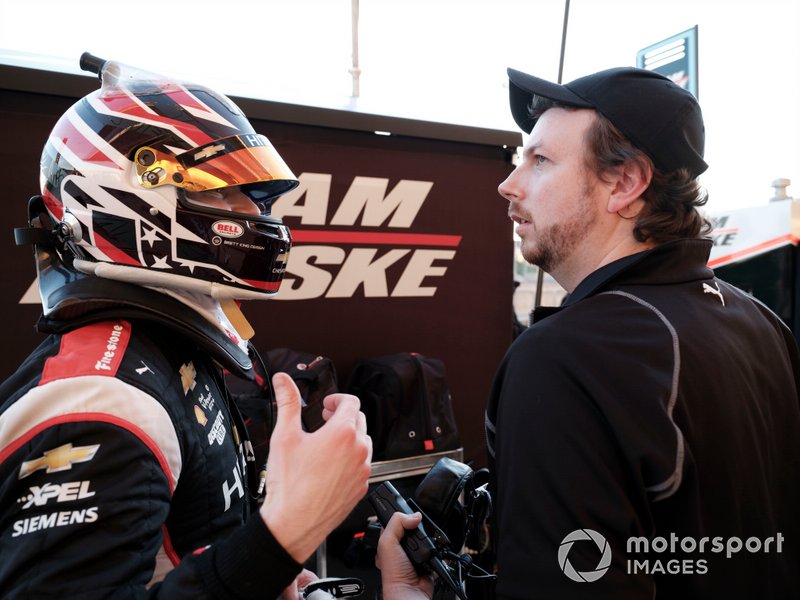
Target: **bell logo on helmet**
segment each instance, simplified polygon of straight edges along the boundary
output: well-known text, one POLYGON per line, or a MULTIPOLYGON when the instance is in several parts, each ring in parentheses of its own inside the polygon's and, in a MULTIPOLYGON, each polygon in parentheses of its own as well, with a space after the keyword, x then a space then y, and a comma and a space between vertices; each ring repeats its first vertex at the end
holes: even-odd
POLYGON ((231 221, 216 221, 212 226, 212 230, 217 234, 223 237, 230 238, 237 238, 242 236, 244 232, 244 228, 240 225, 231 221))

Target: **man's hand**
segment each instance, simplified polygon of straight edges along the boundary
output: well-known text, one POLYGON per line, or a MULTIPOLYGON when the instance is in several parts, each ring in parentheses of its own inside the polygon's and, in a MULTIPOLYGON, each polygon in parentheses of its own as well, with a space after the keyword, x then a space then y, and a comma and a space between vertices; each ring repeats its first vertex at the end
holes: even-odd
POLYGON ((284 373, 276 373, 272 380, 278 407, 277 422, 271 438, 266 480, 266 499, 259 512, 275 538, 297 562, 304 563, 334 528, 338 526, 367 492, 372 450, 371 440, 366 432, 366 418, 361 412, 358 397, 346 394, 333 394, 325 397, 323 416, 327 422, 314 433, 303 432, 301 425, 301 396, 291 377, 284 373))
POLYGON ((318 580, 317 575, 311 571, 306 569, 303 569, 296 579, 286 589, 277 600, 300 600, 300 592, 305 586, 314 581, 318 580))
POLYGON ((383 595, 384 600, 431 600, 433 593, 433 584, 430 577, 418 575, 401 546, 400 541, 405 533, 405 529, 412 529, 418 526, 422 518, 420 513, 406 515, 398 512, 393 515, 387 524, 379 540, 376 558, 376 565, 381 572, 383 595))

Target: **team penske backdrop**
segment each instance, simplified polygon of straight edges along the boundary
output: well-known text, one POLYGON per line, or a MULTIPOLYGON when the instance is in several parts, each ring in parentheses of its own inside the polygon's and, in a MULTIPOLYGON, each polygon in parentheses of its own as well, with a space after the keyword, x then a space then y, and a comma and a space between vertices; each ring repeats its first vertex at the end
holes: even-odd
MULTIPOLYGON (((262 352, 277 347, 288 347, 332 357, 343 384, 355 359, 409 350, 441 358, 445 362, 466 457, 484 461, 482 417, 492 375, 511 339, 512 247, 511 226, 495 187, 511 171, 509 148, 520 144, 518 133, 492 132, 491 142, 472 132, 437 125, 413 131, 414 135, 376 135, 373 130, 408 130, 408 122, 393 120, 370 127, 342 125, 335 115, 342 114, 354 124, 357 114, 328 112, 326 126, 304 124, 300 118, 260 120, 282 105, 245 101, 240 104, 257 131, 266 135, 300 179, 299 187, 276 202, 272 210, 291 228, 293 244, 280 292, 274 300, 244 303, 243 310, 256 331, 255 344, 262 352), (499 143, 497 133, 507 138, 499 143)), ((27 199, 38 191, 38 162, 46 137, 60 115, 81 95, 97 86, 95 82, 63 75, 49 90, 38 72, 36 85, 19 84, 19 74, 30 77, 30 71, 0 69, 0 130, 11 143, 0 148, 0 156, 6 175, 4 232, 0 233, 2 270, 9 275, 1 293, 5 342, 0 349, 0 377, 5 379, 42 338, 33 327, 39 311, 31 248, 14 246, 13 227, 25 224, 27 199), (66 88, 83 86, 69 97, 52 95, 66 88)), ((236 224, 222 222, 218 234, 227 243, 236 243, 236 224)))

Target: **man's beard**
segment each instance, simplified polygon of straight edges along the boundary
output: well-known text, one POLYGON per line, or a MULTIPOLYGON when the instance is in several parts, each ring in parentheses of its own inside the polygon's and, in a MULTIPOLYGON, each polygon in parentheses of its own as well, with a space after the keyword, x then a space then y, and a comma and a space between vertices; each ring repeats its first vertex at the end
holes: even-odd
POLYGON ((584 190, 579 203, 571 219, 557 223, 552 224, 541 229, 534 228, 531 241, 527 246, 524 239, 520 248, 524 259, 528 262, 539 267, 544 271, 550 273, 570 257, 580 242, 586 238, 595 218, 593 211, 593 204, 590 197, 591 189, 588 185, 584 190))

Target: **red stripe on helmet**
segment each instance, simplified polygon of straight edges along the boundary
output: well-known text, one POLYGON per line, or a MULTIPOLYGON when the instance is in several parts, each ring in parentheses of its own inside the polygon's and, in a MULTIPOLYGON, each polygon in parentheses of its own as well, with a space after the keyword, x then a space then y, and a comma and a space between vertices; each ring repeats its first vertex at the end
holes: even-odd
POLYGON ((48 189, 44 189, 42 195, 46 207, 56 220, 61 221, 63 214, 63 205, 60 200, 53 195, 48 189))
POLYGON ((118 165, 75 128, 73 124, 66 119, 60 119, 50 137, 56 137, 74 154, 79 158, 84 161, 112 168, 121 169, 118 165))
POLYGON ((139 267, 143 266, 140 262, 129 255, 95 232, 94 235, 94 245, 115 263, 139 267))
POLYGON ((196 97, 186 90, 179 87, 171 86, 167 93, 174 101, 181 105, 206 112, 211 112, 208 106, 199 101, 196 97))
POLYGON ((202 145, 210 142, 214 139, 197 127, 188 123, 177 121, 146 110, 127 95, 103 97, 100 99, 110 111, 141 121, 149 121, 158 123, 176 130, 184 137, 196 145, 202 145))
POLYGON ((282 282, 270 282, 251 280, 243 279, 244 282, 251 286, 264 291, 273 291, 277 292, 282 282))

